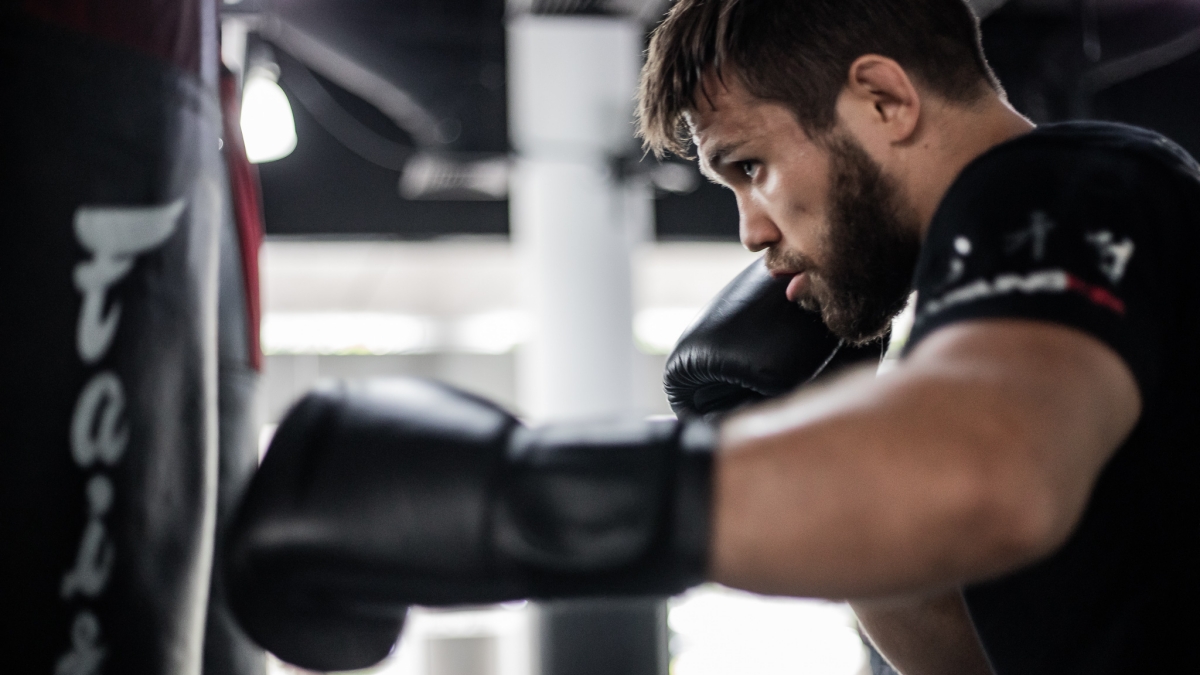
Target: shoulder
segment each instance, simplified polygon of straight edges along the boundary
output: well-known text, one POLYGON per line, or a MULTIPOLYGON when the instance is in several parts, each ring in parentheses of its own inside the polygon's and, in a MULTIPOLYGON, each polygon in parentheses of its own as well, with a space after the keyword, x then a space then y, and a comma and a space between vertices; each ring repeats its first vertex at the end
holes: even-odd
POLYGON ((1005 166, 1010 162, 1025 163, 1033 159, 1051 162, 1045 168, 1075 165, 1090 160, 1101 160, 1107 163, 1149 170, 1160 168, 1200 181, 1200 164, 1179 145, 1159 133, 1139 127, 1113 122, 1091 121, 1074 121, 1041 126, 1028 133, 998 145, 982 155, 964 170, 964 177, 975 171, 983 172, 1005 166))
POLYGON ((1178 145, 1154 132, 1122 124, 1099 122, 1072 122, 1045 126, 989 150, 966 167, 945 195, 934 221, 935 225, 972 217, 981 210, 990 211, 1002 206, 1023 207, 1035 206, 1046 211, 1072 211, 1120 201, 1143 201, 1146 206, 1162 198, 1165 189, 1200 199, 1200 165, 1178 145))
POLYGON ((1014 247, 1046 241, 1049 234, 1075 232, 1081 237, 1134 237, 1149 245, 1169 234, 1192 230, 1200 216, 1200 166, 1187 153, 1163 136, 1135 127, 1110 123, 1080 122, 1047 126, 991 149, 966 167, 944 197, 927 234, 922 258, 961 255, 966 245, 979 252, 1000 249, 1010 252, 1014 247))
POLYGON ((918 298, 912 344, 949 323, 980 318, 1021 318, 1064 324, 1099 338, 1125 358, 1149 392, 1157 381, 1157 353, 1164 326, 1178 311, 1166 304, 1177 279, 1192 283, 1178 252, 1194 250, 1200 219, 1200 174, 1194 161, 1166 139, 1143 130, 1111 124, 1081 123, 1044 128, 990 150, 965 169, 942 202, 925 239, 914 280, 918 298))

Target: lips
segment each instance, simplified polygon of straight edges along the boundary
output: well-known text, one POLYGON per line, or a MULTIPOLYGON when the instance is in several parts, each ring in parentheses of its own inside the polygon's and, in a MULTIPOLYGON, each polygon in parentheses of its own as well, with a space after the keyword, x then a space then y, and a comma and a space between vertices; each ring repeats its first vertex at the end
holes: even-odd
POLYGON ((774 269, 769 271, 773 279, 788 279, 787 286, 787 299, 794 302, 803 297, 805 291, 808 291, 809 283, 809 275, 807 270, 794 271, 789 269, 774 269))
POLYGON ((807 272, 801 272, 794 275, 789 282, 786 289, 786 296, 789 301, 794 302, 798 302, 806 293, 808 289, 809 281, 807 272))
POLYGON ((808 289, 809 277, 807 271, 773 270, 769 272, 773 278, 778 280, 781 279, 790 278, 785 292, 789 301, 796 302, 802 297, 808 289))

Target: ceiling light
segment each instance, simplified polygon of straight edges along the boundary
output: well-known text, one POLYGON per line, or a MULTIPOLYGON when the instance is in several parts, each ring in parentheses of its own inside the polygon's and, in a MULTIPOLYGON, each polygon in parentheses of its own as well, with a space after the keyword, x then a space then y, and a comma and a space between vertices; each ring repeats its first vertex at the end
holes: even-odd
POLYGON ((399 314, 331 312, 312 312, 308 313, 269 313, 264 317, 261 334, 264 353, 270 354, 302 354, 333 355, 354 354, 373 355, 419 353, 431 352, 438 344, 437 324, 428 318, 399 314))
POLYGON ((266 67, 254 67, 248 73, 243 91, 240 123, 249 162, 260 163, 278 160, 290 154, 298 144, 293 114, 288 98, 277 82, 274 73, 266 67))
POLYGON ((527 313, 517 310, 495 310, 461 318, 453 324, 450 337, 450 346, 456 351, 467 353, 488 354, 501 354, 509 352, 528 339, 530 330, 530 321, 527 313))

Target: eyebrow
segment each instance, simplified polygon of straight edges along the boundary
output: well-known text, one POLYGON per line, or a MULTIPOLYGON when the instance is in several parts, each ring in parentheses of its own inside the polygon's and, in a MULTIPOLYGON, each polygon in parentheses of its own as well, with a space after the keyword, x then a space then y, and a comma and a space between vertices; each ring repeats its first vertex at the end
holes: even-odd
POLYGON ((703 161, 698 162, 700 172, 714 182, 720 184, 725 184, 716 168, 724 161, 725 157, 730 154, 745 143, 745 141, 735 141, 717 146, 712 152, 705 155, 703 161))
POLYGON ((707 155, 707 163, 711 166, 715 167, 721 164, 726 156, 730 154, 745 143, 745 141, 734 141, 719 146, 707 155))

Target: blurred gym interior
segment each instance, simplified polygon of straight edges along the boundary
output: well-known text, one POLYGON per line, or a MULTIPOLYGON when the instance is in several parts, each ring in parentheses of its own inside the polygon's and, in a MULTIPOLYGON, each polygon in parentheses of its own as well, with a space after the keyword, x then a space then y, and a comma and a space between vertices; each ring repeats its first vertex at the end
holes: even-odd
MULTIPOLYGON (((435 0, 399 3, 382 0, 226 0, 221 13, 223 59, 243 82, 242 130, 261 182, 266 239, 261 255, 264 369, 257 406, 264 444, 287 405, 322 378, 414 375, 442 380, 501 402, 529 419, 623 412, 670 414, 660 385, 664 355, 705 302, 754 257, 737 243, 737 213, 732 194, 702 178, 692 162, 674 157, 660 162, 642 152, 631 133, 633 82, 648 32, 661 18, 669 3, 659 0, 435 0), (623 319, 630 329, 593 350, 594 368, 567 374, 546 347, 538 328, 551 321, 585 331, 600 317, 623 319), (569 188, 547 196, 529 176, 565 153, 605 170, 580 180, 610 201, 570 203, 569 188), (578 218, 586 248, 544 241, 527 205, 538 200, 561 218, 578 218), (567 284, 568 301, 538 294, 537 281, 575 264, 596 266, 567 284), (596 382, 599 391, 588 401, 556 393, 555 380, 596 382)), ((393 657, 369 672, 411 675, 596 675, 618 672, 720 675, 736 672, 856 675, 870 670, 852 615, 844 606, 820 601, 767 598, 715 587, 697 589, 660 607, 534 607, 530 605, 415 612, 393 657)), ((1037 123, 1086 118, 1122 121, 1162 132, 1196 155, 1200 147, 1200 4, 1181 0, 974 0, 987 54, 1014 107, 1037 123)))

